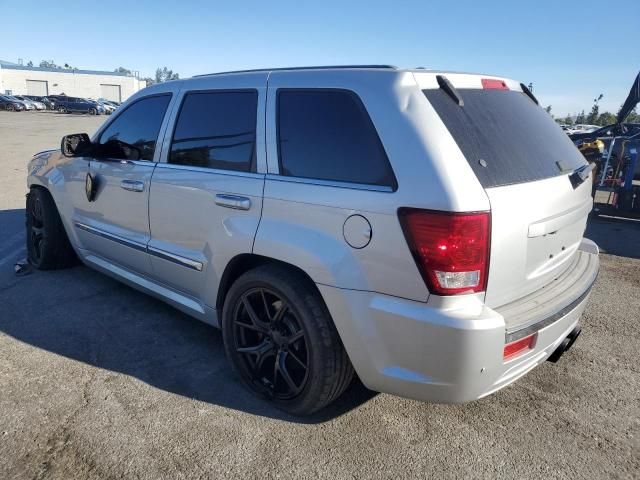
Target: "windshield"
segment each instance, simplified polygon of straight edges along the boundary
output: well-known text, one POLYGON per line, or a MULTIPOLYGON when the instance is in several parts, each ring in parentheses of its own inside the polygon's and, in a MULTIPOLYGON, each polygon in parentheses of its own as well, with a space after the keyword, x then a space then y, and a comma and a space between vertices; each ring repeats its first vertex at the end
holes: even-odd
POLYGON ((585 160, 569 138, 550 116, 523 93, 509 90, 485 89, 457 89, 464 103, 462 108, 441 89, 427 89, 424 93, 448 129, 482 185, 486 188, 539 180, 571 172, 585 164, 585 160))

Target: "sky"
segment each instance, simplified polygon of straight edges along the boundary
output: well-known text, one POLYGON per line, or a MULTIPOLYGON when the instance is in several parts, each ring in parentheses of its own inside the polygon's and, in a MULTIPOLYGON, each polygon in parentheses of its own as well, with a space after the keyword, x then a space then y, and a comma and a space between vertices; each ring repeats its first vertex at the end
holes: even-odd
POLYGON ((599 109, 618 112, 640 67, 640 0, 575 0, 571 1, 531 0, 523 2, 495 0, 339 1, 240 1, 236 2, 139 0, 95 2, 0 0, 3 21, 0 30, 0 59, 13 62, 51 60, 60 65, 69 64, 80 69, 111 70, 122 66, 153 78, 156 67, 168 66, 183 77, 226 70, 310 65, 379 64, 486 73, 514 78, 532 86, 542 106, 552 105, 552 113, 560 117, 590 109, 596 96, 604 94, 599 109), (604 8, 610 4, 615 14, 604 8))

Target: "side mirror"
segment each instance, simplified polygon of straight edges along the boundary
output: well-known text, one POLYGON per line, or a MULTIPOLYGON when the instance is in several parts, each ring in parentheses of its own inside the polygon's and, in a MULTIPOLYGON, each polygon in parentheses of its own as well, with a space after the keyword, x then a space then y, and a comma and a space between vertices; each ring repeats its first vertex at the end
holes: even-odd
POLYGON ((85 133, 81 133, 77 134, 71 134, 63 137, 61 143, 61 152, 66 157, 76 157, 88 154, 91 150, 92 144, 89 136, 85 133))

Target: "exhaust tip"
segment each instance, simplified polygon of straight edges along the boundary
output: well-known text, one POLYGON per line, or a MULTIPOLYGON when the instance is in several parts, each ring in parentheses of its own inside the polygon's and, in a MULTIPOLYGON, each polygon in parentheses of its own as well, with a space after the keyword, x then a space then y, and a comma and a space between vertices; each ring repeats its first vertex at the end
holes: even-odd
POLYGON ((581 332, 581 327, 577 325, 569 334, 560 344, 556 349, 546 360, 552 363, 557 363, 564 353, 570 349, 573 345, 581 332))

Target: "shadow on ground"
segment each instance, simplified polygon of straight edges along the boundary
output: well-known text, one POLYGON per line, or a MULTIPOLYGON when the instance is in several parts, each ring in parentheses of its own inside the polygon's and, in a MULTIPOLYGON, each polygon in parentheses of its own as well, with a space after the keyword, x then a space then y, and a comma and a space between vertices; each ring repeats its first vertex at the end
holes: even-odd
POLYGON ((34 271, 28 275, 20 277, 14 275, 13 266, 19 255, 23 255, 24 236, 18 238, 24 230, 24 210, 0 210, 0 229, 11 232, 8 237, 20 240, 9 247, 2 244, 6 236, 0 237, 0 283, 0 331, 22 342, 99 368, 129 375, 157 388, 193 399, 255 414, 297 423, 322 423, 358 407, 375 395, 356 380, 338 401, 315 416, 300 418, 287 415, 252 395, 239 383, 225 357, 221 333, 216 329, 191 318, 157 300, 82 266, 56 271, 34 271))
MULTIPOLYGON (((7 257, 24 243, 24 238, 18 238, 24 227, 24 210, 0 210, 0 228, 8 234, 0 238, 0 267, 0 331, 22 342, 99 368, 129 375, 157 388, 190 398, 258 415, 299 423, 319 423, 332 419, 360 406, 375 395, 356 380, 342 398, 319 414, 304 419, 288 416, 252 395, 239 383, 225 357, 221 334, 217 329, 201 323, 150 297, 83 266, 66 270, 45 272, 36 271, 22 278, 13 275, 13 262, 7 257), (13 244, 7 245, 4 239, 13 239, 13 244)), ((586 235, 596 241, 604 251, 610 254, 640 258, 640 223, 606 218, 591 218, 586 235)))
POLYGON ((596 242, 603 253, 632 258, 640 258, 640 221, 615 217, 599 216, 590 216, 585 236, 596 242))

